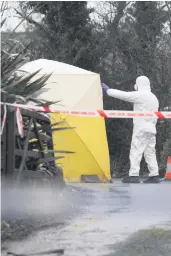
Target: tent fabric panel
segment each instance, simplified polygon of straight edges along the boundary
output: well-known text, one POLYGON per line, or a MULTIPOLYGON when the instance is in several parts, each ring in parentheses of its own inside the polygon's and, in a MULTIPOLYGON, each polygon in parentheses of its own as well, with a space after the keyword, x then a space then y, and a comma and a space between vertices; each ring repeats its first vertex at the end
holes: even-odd
MULTIPOLYGON (((66 122, 61 125, 61 127, 76 127, 75 129, 62 131, 53 132, 54 149, 68 150, 76 152, 75 154, 66 155, 65 159, 60 159, 60 162, 64 170, 64 179, 68 182, 80 182, 81 175, 97 175, 102 182, 109 182, 111 178, 110 173, 110 168, 108 147, 105 135, 105 124, 103 119, 99 118, 82 117, 66 116, 66 122)), ((62 116, 58 114, 53 113, 51 116, 51 121, 54 122, 65 119, 65 115, 62 116)))

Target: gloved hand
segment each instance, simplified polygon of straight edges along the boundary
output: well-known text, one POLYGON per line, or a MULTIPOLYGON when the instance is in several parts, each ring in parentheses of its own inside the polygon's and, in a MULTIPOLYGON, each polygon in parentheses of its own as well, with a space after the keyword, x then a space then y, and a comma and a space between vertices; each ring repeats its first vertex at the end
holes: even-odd
POLYGON ((108 92, 106 91, 110 88, 104 83, 102 83, 102 87, 105 92, 108 92))

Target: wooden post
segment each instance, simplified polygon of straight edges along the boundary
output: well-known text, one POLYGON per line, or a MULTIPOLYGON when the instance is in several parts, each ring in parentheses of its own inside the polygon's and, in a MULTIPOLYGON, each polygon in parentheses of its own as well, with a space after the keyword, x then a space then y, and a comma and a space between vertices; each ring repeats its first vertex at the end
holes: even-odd
POLYGON ((25 162, 26 160, 28 147, 29 141, 30 132, 33 120, 33 119, 32 117, 29 121, 29 123, 26 137, 25 141, 25 145, 24 146, 22 158, 21 162, 17 176, 17 180, 21 179, 20 178, 20 175, 23 170, 25 166, 25 162))

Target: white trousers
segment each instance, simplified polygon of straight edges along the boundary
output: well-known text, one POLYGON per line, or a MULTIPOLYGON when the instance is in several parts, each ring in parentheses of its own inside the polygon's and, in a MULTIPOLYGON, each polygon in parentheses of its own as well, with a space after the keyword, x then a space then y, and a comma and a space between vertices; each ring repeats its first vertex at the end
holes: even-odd
POLYGON ((139 176, 140 167, 140 163, 144 153, 144 156, 145 160, 148 165, 149 173, 150 171, 149 176, 155 176, 159 175, 159 171, 158 164, 156 158, 156 151, 155 147, 156 143, 156 135, 152 133, 139 131, 138 133, 136 130, 134 130, 132 138, 130 154, 130 167, 129 176, 139 176))

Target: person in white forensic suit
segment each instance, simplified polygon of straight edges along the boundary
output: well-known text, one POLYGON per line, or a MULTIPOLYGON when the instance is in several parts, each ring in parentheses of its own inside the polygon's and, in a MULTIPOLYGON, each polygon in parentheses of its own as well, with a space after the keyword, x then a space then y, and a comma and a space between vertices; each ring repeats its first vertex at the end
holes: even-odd
MULTIPOLYGON (((156 157, 156 148, 155 150, 156 142, 156 129, 157 117, 145 117, 134 117, 133 120, 133 132, 131 145, 130 156, 130 165, 129 176, 122 180, 123 183, 140 183, 139 177, 140 167, 140 163, 144 154, 145 161, 147 162, 149 171, 149 175, 148 179, 144 180, 144 183, 158 183, 160 182, 158 165, 156 157)), ((133 110, 137 112, 154 112, 158 111, 159 103, 157 98, 151 91, 150 82, 147 76, 140 76, 136 79, 136 83, 134 86, 135 91, 129 92, 122 91, 114 89, 110 89, 106 84, 102 83, 102 87, 109 97, 110 96, 128 102, 133 103, 134 107, 133 110)))

